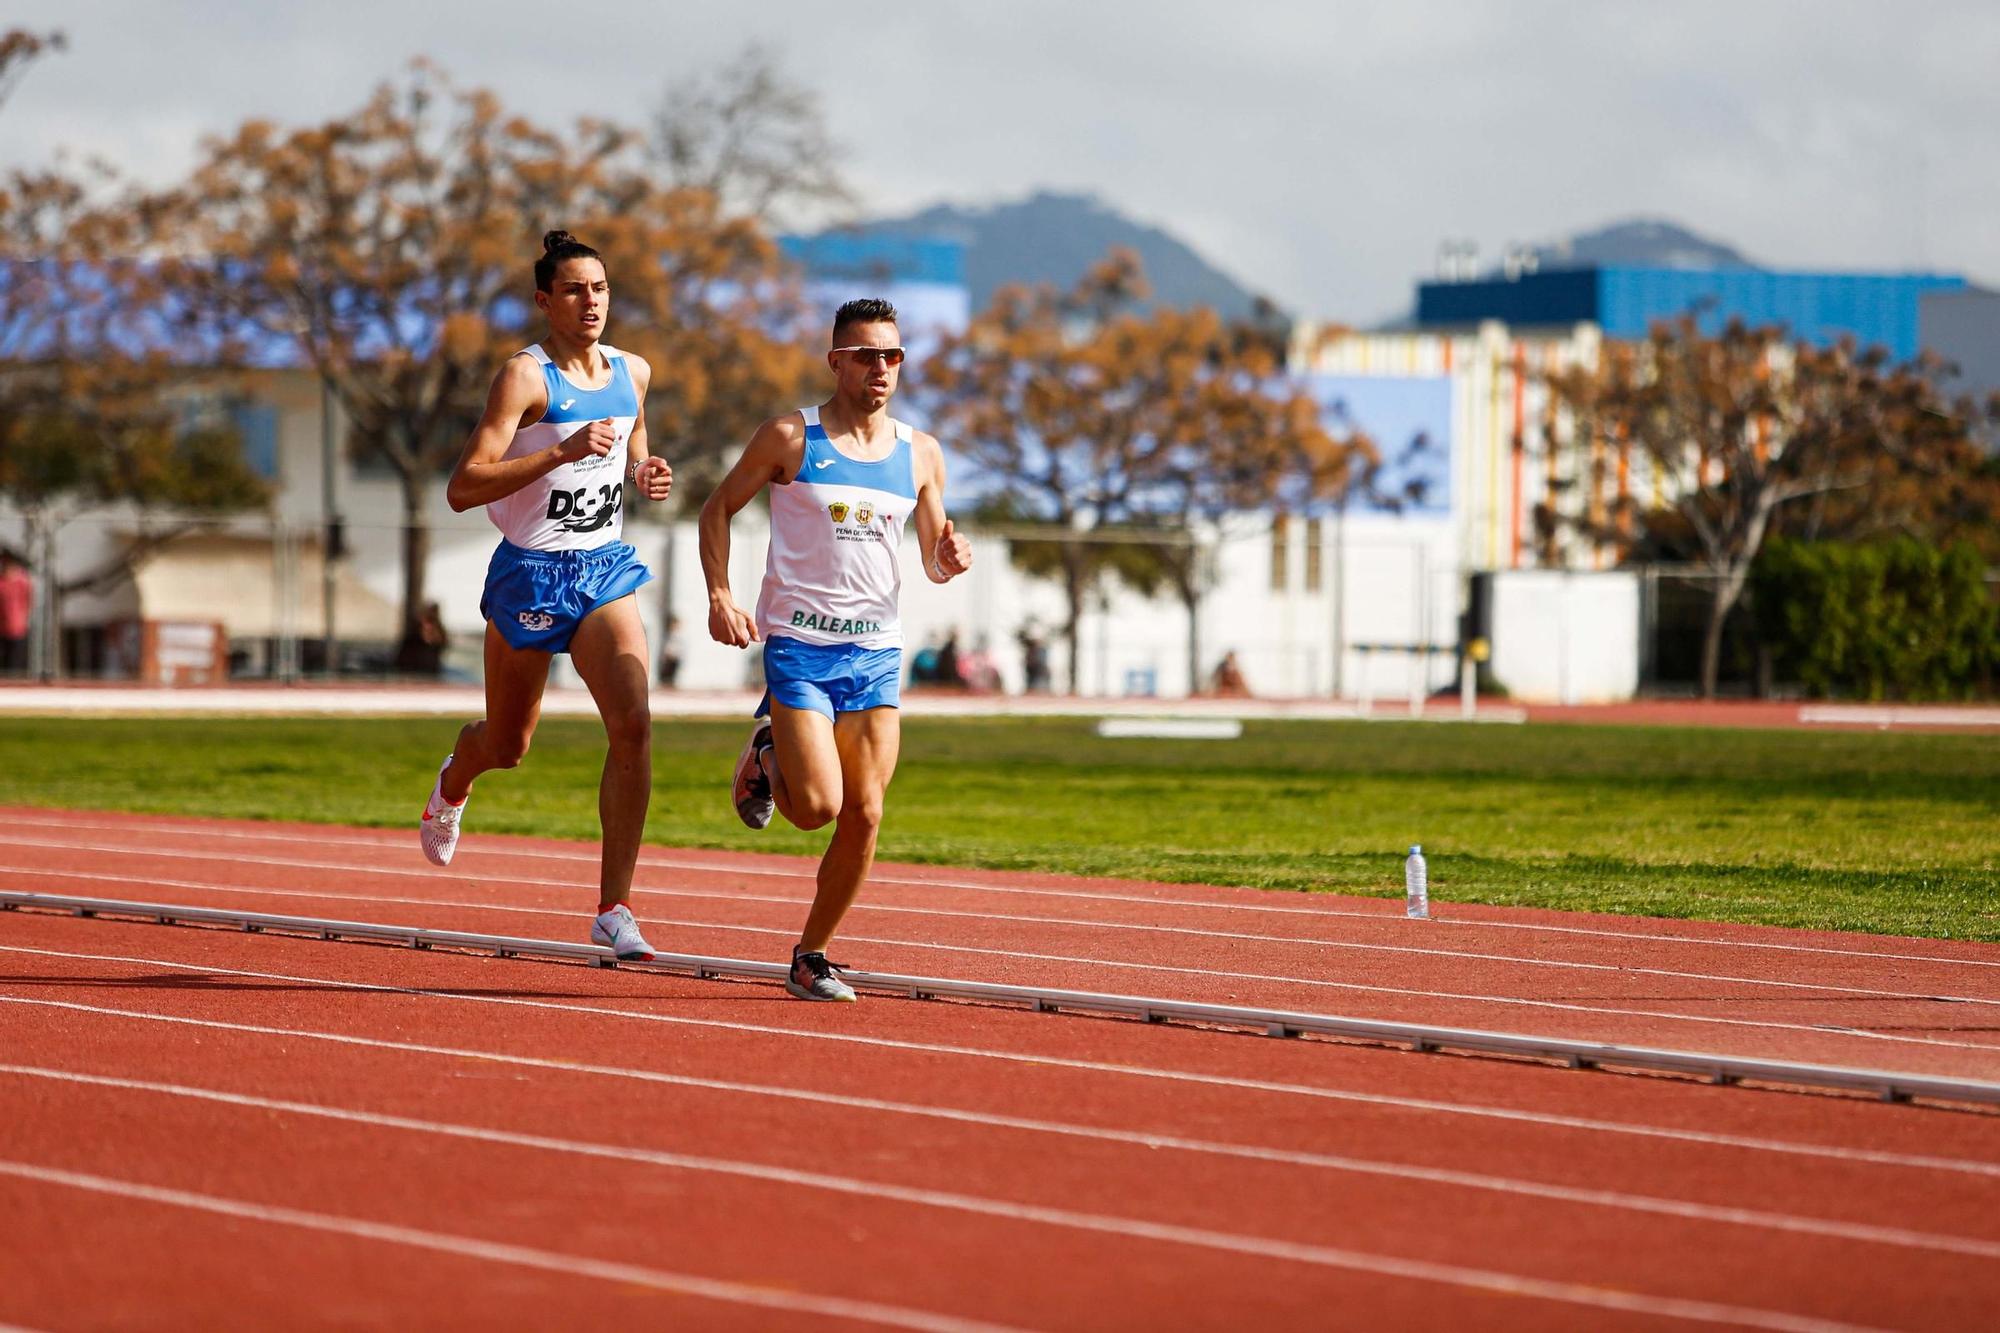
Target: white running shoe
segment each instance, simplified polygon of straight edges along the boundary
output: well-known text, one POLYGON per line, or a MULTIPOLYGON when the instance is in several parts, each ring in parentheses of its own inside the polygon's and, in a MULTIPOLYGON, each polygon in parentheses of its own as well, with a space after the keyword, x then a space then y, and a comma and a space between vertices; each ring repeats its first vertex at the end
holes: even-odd
POLYGON ((775 807, 771 783, 764 767, 763 752, 772 746, 772 729, 768 721, 758 723, 739 756, 734 775, 732 796, 735 809, 744 824, 753 829, 763 829, 771 823, 775 807))
POLYGON ((652 961, 656 955, 654 949, 643 937, 628 907, 622 903, 599 914, 595 919, 590 936, 592 943, 612 950, 620 961, 652 961))
POLYGON ((853 1002, 857 1000, 856 992, 837 975, 840 965, 830 963, 822 952, 795 953, 786 985, 787 992, 798 998, 818 1001, 853 1002))
POLYGON ((439 866, 447 866, 453 858, 459 838, 461 817, 468 797, 455 805, 445 799, 441 792, 442 774, 452 761, 448 755, 439 771, 439 777, 425 806, 419 826, 421 847, 428 860, 439 866))

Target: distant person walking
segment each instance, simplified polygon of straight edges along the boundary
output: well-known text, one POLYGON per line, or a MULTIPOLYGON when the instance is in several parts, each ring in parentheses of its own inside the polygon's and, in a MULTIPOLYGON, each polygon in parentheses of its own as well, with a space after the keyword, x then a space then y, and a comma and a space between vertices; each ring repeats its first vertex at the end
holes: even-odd
POLYGON ((609 285, 600 256, 564 231, 549 232, 535 270, 534 302, 548 320, 545 338, 507 360, 494 380, 483 416, 465 446, 446 489, 454 512, 482 505, 503 536, 489 567, 481 608, 488 622, 485 643, 486 717, 465 725, 441 769, 419 826, 423 853, 437 865, 450 864, 473 781, 490 770, 516 767, 530 748, 553 655, 567 651, 596 703, 609 741, 598 801, 603 834, 598 911, 589 938, 626 960, 654 957, 629 910, 630 890, 651 790, 649 655, 634 593, 652 577, 621 535, 625 487, 658 502, 670 494, 671 469, 648 455, 643 406, 651 375, 647 362, 601 343, 609 307, 609 285))
POLYGON ((787 989, 794 997, 851 1002, 856 996, 824 954, 872 868, 886 791, 898 760, 903 637, 899 619, 900 549, 906 523, 914 516, 923 571, 935 583, 945 583, 971 567, 972 547, 944 514, 944 458, 936 440, 887 415, 905 357, 893 307, 883 300, 859 300, 842 305, 835 317, 827 360, 836 384, 830 400, 765 422, 700 514, 700 552, 709 592, 711 637, 738 648, 762 640, 767 692, 736 768, 732 796, 738 815, 749 828, 767 827, 776 809, 801 830, 836 826, 818 871, 818 890, 793 954, 787 989), (729 582, 730 521, 767 486, 770 491, 770 546, 754 617, 736 604, 729 582))
POLYGON ((24 675, 28 669, 28 639, 34 601, 33 577, 25 564, 12 550, 0 549, 0 675, 24 675))

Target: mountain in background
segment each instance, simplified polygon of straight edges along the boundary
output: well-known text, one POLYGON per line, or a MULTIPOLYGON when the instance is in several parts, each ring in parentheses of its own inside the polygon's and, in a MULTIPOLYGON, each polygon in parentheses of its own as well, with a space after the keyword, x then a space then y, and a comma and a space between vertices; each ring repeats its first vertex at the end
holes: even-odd
POLYGON ((1259 298, 1169 233, 1127 218, 1089 195, 1040 192, 1020 201, 976 208, 942 204, 902 217, 874 220, 832 229, 825 233, 957 240, 965 246, 965 273, 973 310, 984 309, 996 288, 1012 283, 1049 283, 1066 290, 1113 247, 1127 247, 1139 255, 1157 303, 1176 308, 1209 305, 1228 318, 1248 318, 1259 298))
POLYGON ((1699 235, 1676 223, 1661 219, 1633 219, 1614 223, 1558 241, 1526 247, 1543 269, 1571 268, 1604 265, 1698 270, 1762 267, 1731 246, 1699 235))

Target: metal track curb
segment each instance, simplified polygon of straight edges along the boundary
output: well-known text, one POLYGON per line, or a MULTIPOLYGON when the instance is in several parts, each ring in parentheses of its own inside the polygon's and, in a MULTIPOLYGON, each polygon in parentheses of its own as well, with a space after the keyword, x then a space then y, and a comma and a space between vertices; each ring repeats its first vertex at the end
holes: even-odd
MULTIPOLYGON (((856 989, 920 999, 950 999, 1023 1006, 1039 1012, 1060 1011, 1120 1015, 1151 1022, 1258 1031, 1278 1038, 1308 1035, 1407 1047, 1417 1052, 1460 1051, 1560 1062, 1576 1069, 1615 1069, 1671 1072, 1721 1084, 1771 1084, 1867 1093, 1895 1103, 1918 1099, 2000 1105, 2000 1083, 1642 1047, 1279 1010, 1203 1004, 1160 998, 1052 989, 843 969, 842 976, 856 989)), ((88 918, 128 918, 164 924, 197 924, 336 940, 368 940, 421 949, 441 948, 493 954, 500 958, 537 957, 706 978, 730 977, 782 981, 789 970, 781 963, 663 952, 647 962, 622 962, 599 946, 426 928, 157 903, 0 891, 0 910, 38 910, 88 918)))

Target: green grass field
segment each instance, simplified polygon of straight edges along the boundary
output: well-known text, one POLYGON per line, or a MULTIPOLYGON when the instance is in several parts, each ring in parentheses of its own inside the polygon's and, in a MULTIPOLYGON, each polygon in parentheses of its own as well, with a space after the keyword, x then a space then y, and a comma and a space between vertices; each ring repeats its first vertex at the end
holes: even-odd
MULTIPOLYGON (((1436 899, 1990 940, 2000 939, 2000 741, 1982 736, 1385 723, 1250 723, 1238 742, 1100 740, 1086 719, 909 720, 880 852, 883 859, 1370 894, 1400 894, 1402 850, 1424 843, 1436 899)), ((457 725, 445 720, 50 719, 0 718, 0 804, 408 826, 457 725)), ((744 730, 736 721, 659 724, 649 842, 816 854, 825 834, 743 830, 729 808, 725 783, 744 730)), ((468 830, 592 838, 602 739, 595 722, 549 720, 521 770, 481 781, 468 830)))

